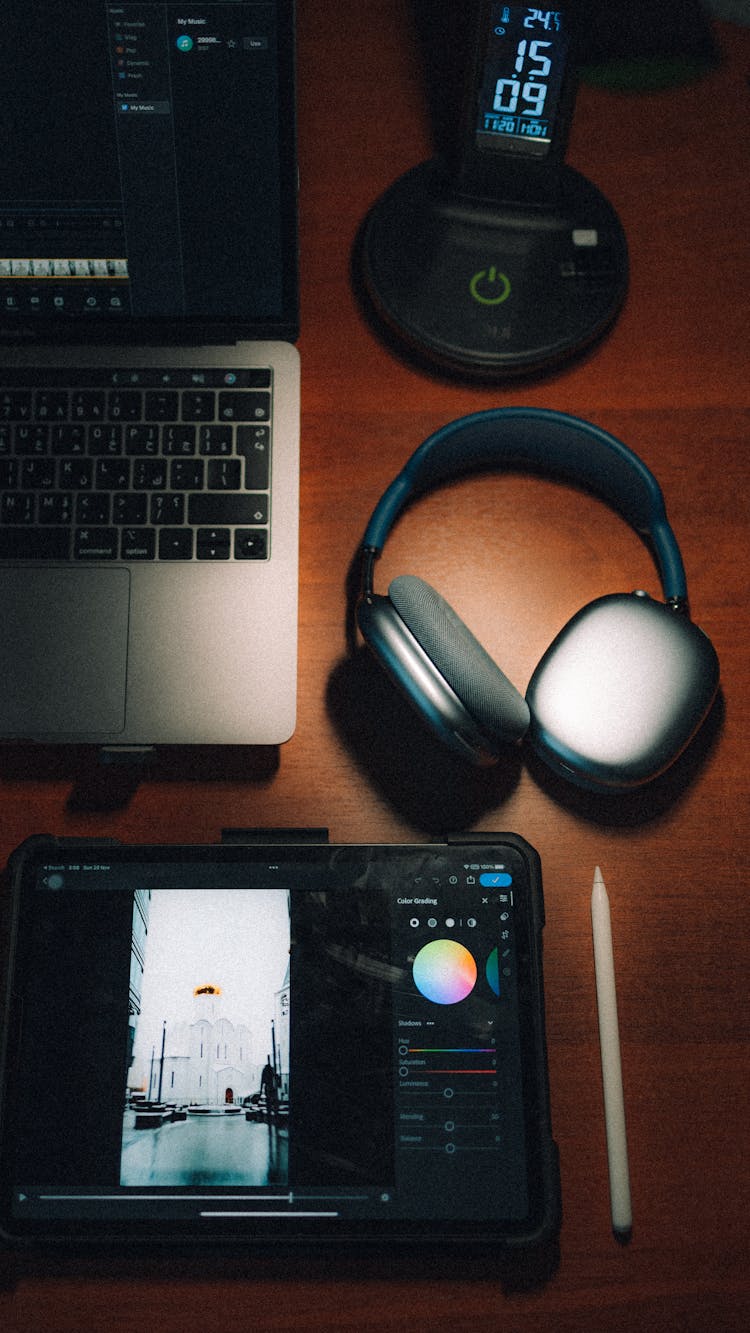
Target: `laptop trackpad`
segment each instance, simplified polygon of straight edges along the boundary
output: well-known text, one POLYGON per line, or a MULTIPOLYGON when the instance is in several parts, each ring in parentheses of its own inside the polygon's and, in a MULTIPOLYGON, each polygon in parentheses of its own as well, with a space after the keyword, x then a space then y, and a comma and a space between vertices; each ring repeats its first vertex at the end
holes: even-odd
POLYGON ((0 572, 0 733, 6 737, 50 739, 95 733, 119 733, 124 727, 130 584, 127 569, 77 568, 68 569, 16 568, 0 572))

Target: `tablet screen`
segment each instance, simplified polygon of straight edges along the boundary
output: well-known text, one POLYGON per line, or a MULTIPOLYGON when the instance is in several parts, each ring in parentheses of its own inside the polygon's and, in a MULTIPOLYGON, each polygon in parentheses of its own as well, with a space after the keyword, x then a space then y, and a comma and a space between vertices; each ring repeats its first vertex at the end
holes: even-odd
POLYGON ((274 1237, 522 1237, 537 1231, 548 1210, 548 1138, 535 889, 522 846, 141 848, 39 845, 21 859, 13 964, 15 1009, 11 1017, 4 1103, 3 1168, 5 1227, 12 1234, 274 1237))

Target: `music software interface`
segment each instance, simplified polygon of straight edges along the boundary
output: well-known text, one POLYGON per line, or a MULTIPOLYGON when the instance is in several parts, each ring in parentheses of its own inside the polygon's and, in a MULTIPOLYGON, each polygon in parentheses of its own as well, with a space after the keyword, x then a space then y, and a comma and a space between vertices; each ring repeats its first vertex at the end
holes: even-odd
POLYGON ((269 3, 106 3, 96 0, 67 7, 59 23, 45 7, 13 2, 4 6, 0 42, 0 78, 3 87, 4 145, 0 170, 0 313, 6 323, 16 316, 194 317, 252 318, 278 314, 281 305, 279 235, 279 108, 275 6, 269 3))
POLYGON ((413 858, 407 874, 386 866, 222 864, 54 861, 41 867, 28 919, 23 1028, 15 1115, 25 1128, 15 1162, 12 1210, 19 1222, 141 1222, 156 1218, 202 1223, 226 1217, 329 1226, 332 1221, 398 1223, 400 1219, 522 1220, 530 1213, 523 1063, 516 897, 524 879, 520 861, 476 864, 430 853, 413 858))

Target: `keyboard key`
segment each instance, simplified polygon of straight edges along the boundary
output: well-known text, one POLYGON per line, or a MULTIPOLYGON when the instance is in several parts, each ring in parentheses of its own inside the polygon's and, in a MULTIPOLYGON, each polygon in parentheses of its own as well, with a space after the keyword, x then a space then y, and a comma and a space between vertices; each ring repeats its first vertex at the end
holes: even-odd
POLYGON ((127 525, 134 527, 143 525, 147 523, 148 498, 145 493, 114 494, 113 499, 112 521, 119 525, 127 525))
POLYGON ((38 521, 45 524, 64 525, 71 525, 73 517, 73 495, 69 492, 52 492, 40 495, 38 502, 38 521))
POLYGON ((71 529, 66 527, 20 528, 0 527, 0 560, 67 560, 70 554, 71 538, 71 529))
POLYGON ((261 392, 220 392, 219 397, 219 403, 218 416, 221 421, 234 421, 241 422, 259 420, 267 420, 270 414, 270 394, 261 392))
POLYGON ((144 414, 146 421, 155 421, 159 422, 174 421, 178 414, 178 392, 170 390, 151 391, 145 394, 145 409, 144 414))
POLYGON ((109 393, 108 408, 108 419, 112 421, 137 421, 141 419, 143 406, 142 395, 139 391, 127 390, 117 390, 109 393))
POLYGON ((83 527, 75 530, 74 547, 74 555, 76 559, 107 560, 116 558, 118 547, 118 529, 109 527, 83 527))
POLYGON ((125 453, 131 456, 141 455, 148 456, 158 455, 160 451, 160 431, 157 425, 141 423, 125 427, 125 453))
POLYGON ((27 456, 34 455, 39 456, 47 453, 49 445, 49 426, 31 423, 16 425, 14 433, 14 452, 18 455, 27 456))
POLYGON ((265 559, 267 555, 267 534, 266 530, 239 529, 235 530, 234 548, 235 559, 265 559))
POLYGON ((68 393, 64 391, 46 390, 39 390, 36 396, 34 414, 38 421, 48 421, 63 422, 67 421, 69 404, 68 393))
POLYGON ((210 391, 185 391, 182 400, 182 421, 205 421, 212 420, 215 414, 215 394, 210 391))
POLYGON ((20 485, 25 488, 50 490, 54 488, 55 482, 55 473, 56 465, 54 459, 43 457, 27 457, 22 459, 21 466, 20 485))
POLYGON ((0 501, 0 521, 9 524, 33 524, 35 515, 35 496, 33 492, 15 491, 17 492, 5 492, 0 501))
POLYGON ((11 489, 17 486, 18 469, 19 465, 15 458, 0 457, 0 490, 11 489))
POLYGON ((160 458, 148 458, 144 459, 138 458, 133 465, 133 487, 137 490, 165 490, 167 479, 167 464, 165 460, 160 458))
POLYGON ((158 549, 160 559, 166 560, 170 559, 187 560, 192 558, 193 550, 193 531, 189 528, 164 528, 159 532, 158 549))
POLYGON ((101 491, 81 492, 77 497, 76 504, 76 520, 79 524, 102 525, 108 524, 110 520, 110 498, 108 493, 101 491))
POLYGON ((93 463, 91 459, 74 457, 75 458, 62 458, 59 465, 59 483, 61 487, 69 487, 75 490, 87 490, 91 488, 93 481, 93 463))
POLYGON ((231 426, 212 425, 200 427, 199 435, 199 453, 208 456, 230 456, 233 452, 233 432, 231 426))
POLYGON ((199 528, 197 534, 196 554, 199 560, 228 560, 231 552, 231 537, 230 530, 226 528, 199 528))
POLYGON ((156 530, 152 528, 136 527, 127 527, 123 530, 121 544, 121 559, 126 560, 151 560, 155 558, 156 546, 156 530))
POLYGON ((236 450, 245 460, 245 470, 244 487, 249 490, 268 490, 270 469, 270 431, 268 426, 238 426, 237 431, 236 450))
POLYGON ((155 524, 183 525, 184 520, 184 506, 185 498, 183 494, 173 493, 163 493, 157 492, 151 496, 151 508, 150 521, 155 524))
POLYGON ((203 488, 204 474, 204 460, 195 458, 177 459, 172 461, 170 468, 170 484, 173 490, 199 490, 203 488))
POLYGON ((97 460, 95 472, 95 485, 100 490, 126 490, 130 485, 131 465, 129 460, 118 458, 104 458, 97 460))
POLYGON ((32 413, 32 396, 30 391, 3 391, 0 395, 0 420, 13 421, 26 421, 31 419, 32 413))
POLYGON ((87 447, 89 455, 98 456, 119 456, 122 451, 122 427, 117 424, 100 426, 95 424, 88 428, 87 437, 87 447))
POLYGON ((71 400, 71 418, 75 421, 102 421, 105 417, 105 393, 100 391, 74 391, 71 400))
POLYGON ((234 458, 223 458, 221 459, 210 459, 208 463, 207 480, 207 486, 208 490, 227 491, 233 491, 241 489, 242 483, 242 469, 241 460, 234 458))
POLYGON ((51 428, 51 454, 56 455, 77 455, 85 453, 85 426, 75 423, 65 423, 60 425, 56 425, 51 428))
POLYGON ((188 503, 188 522, 196 525, 215 526, 242 524, 255 524, 267 522, 268 503, 266 495, 249 495, 232 493, 222 494, 197 493, 189 496, 188 503))
POLYGON ((191 425, 171 425, 163 427, 163 438, 162 445, 164 454, 171 456, 190 456, 195 453, 196 445, 196 427, 191 425))

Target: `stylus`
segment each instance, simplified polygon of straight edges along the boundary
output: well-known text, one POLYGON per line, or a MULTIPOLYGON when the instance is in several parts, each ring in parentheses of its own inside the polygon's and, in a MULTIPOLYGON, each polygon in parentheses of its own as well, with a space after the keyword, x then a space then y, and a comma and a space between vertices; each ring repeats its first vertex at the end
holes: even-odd
POLYGON ((591 901, 591 911, 603 1088, 604 1110, 608 1163, 612 1227, 617 1238, 623 1241, 630 1239, 632 1224, 630 1184, 615 979, 609 900, 600 868, 595 868, 591 901))

